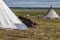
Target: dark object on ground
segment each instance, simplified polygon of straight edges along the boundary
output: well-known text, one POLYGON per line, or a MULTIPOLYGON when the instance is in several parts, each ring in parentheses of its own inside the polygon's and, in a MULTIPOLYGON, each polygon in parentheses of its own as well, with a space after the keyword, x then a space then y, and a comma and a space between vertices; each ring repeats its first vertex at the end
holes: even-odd
POLYGON ((18 17, 26 26, 31 27, 35 25, 36 25, 36 23, 29 19, 21 16, 18 17))

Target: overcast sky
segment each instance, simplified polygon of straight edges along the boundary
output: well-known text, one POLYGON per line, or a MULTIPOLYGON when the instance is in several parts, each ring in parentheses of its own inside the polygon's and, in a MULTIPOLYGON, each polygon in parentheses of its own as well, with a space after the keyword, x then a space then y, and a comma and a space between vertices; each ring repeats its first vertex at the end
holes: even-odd
POLYGON ((4 0, 4 1, 8 6, 12 6, 15 7, 13 6, 18 7, 48 7, 52 5, 54 7, 60 7, 60 0, 4 0))

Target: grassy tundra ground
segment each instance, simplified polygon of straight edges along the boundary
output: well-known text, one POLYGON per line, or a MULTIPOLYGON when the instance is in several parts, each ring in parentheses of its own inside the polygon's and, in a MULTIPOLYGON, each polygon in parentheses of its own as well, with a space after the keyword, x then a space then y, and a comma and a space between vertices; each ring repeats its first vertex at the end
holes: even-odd
MULTIPOLYGON (((18 16, 18 15, 22 15, 23 16, 27 14, 31 15, 30 17, 26 17, 37 23, 38 25, 33 26, 35 27, 28 27, 28 30, 12 30, 14 31, 8 30, 0 30, 0 40, 60 40, 60 20, 54 19, 48 19, 36 18, 32 17, 32 16, 39 15, 44 15, 47 11, 49 9, 43 9, 45 10, 41 9, 12 9, 13 12, 18 16)), ((56 8, 56 11, 59 15, 60 11, 59 9, 57 10, 56 8)))

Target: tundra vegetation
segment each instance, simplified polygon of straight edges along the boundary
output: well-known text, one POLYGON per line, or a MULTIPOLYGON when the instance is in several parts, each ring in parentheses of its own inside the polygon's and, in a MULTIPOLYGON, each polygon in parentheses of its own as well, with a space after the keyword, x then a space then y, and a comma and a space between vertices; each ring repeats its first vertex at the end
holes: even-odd
MULTIPOLYGON (((14 9, 10 9, 18 16, 16 17, 21 16, 25 16, 30 19, 36 23, 38 24, 32 27, 28 27, 28 30, 1 30, 0 28, 0 39, 3 40, 60 40, 60 20, 58 19, 46 19, 33 17, 33 16, 42 15, 47 14, 45 13, 49 10, 47 9, 18 9, 12 8, 14 9), (26 15, 31 15, 27 17, 26 15)), ((55 9, 55 10, 60 16, 60 9, 55 9)))

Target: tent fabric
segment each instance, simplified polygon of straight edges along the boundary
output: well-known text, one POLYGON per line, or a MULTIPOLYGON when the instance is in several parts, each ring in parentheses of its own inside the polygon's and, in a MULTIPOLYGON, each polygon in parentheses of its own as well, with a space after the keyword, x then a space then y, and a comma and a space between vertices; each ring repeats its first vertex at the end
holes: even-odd
POLYGON ((59 19, 60 18, 58 14, 56 13, 54 9, 50 8, 47 13, 44 17, 45 18, 49 18, 53 19, 58 18, 59 19))
POLYGON ((0 0, 0 27, 3 28, 16 29, 27 29, 27 26, 26 28, 25 24, 22 23, 16 16, 9 8, 4 2, 3 0, 0 0))
MULTIPOLYGON (((28 18, 20 16, 17 17, 21 20, 22 20, 22 21, 26 26, 31 27, 34 25, 34 22, 28 18)), ((35 22, 35 24, 36 24, 36 23, 35 22)))

